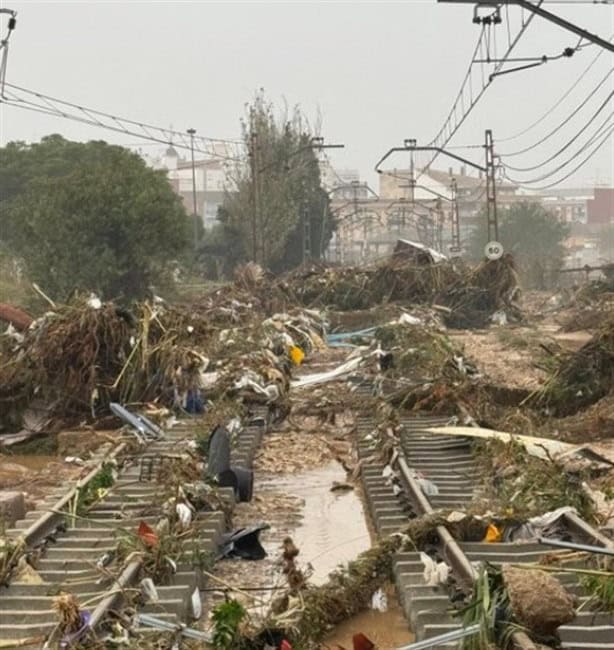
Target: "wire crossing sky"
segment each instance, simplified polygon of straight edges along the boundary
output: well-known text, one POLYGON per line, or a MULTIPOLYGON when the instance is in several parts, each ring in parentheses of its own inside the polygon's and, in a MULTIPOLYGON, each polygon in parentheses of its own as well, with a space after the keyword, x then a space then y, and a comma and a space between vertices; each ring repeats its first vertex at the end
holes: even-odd
MULTIPOLYGON (((529 150, 512 159, 515 167, 528 169, 550 158, 580 130, 614 86, 611 74, 577 117, 564 124, 549 140, 532 149, 532 145, 563 123, 614 67, 614 56, 579 41, 577 37, 536 16, 515 44, 510 58, 554 57, 570 47, 574 56, 549 61, 539 67, 490 78, 494 65, 472 64, 471 88, 458 92, 473 59, 502 58, 526 20, 514 6, 502 11, 502 23, 489 30, 472 23, 473 6, 437 4, 436 0, 408 0, 404 2, 106 2, 33 2, 2 0, 0 7, 18 11, 18 24, 11 37, 6 83, 76 105, 77 109, 87 107, 161 130, 150 134, 165 142, 170 135, 180 147, 187 128, 196 128, 197 136, 229 141, 223 151, 211 141, 198 140, 201 151, 231 157, 240 154, 240 117, 260 87, 280 110, 299 104, 314 124, 321 118, 323 135, 328 141, 343 142, 347 148, 329 154, 336 167, 359 169, 361 176, 375 185, 374 165, 383 152, 411 137, 423 144, 438 138, 452 146, 482 144, 486 127, 492 129, 495 142, 504 152, 529 150), (484 83, 488 89, 463 121, 462 116, 484 83)), ((37 139, 55 131, 75 140, 103 139, 120 144, 136 144, 132 128, 123 133, 100 129, 91 124, 102 117, 90 112, 90 120, 66 119, 42 112, 46 102, 9 86, 13 96, 41 106, 29 111, 0 105, 0 141, 37 139)), ((614 5, 610 3, 546 2, 553 11, 608 40, 614 32, 614 5)), ((567 185, 614 182, 614 145, 611 133, 592 157, 564 181, 567 185)), ((594 124, 565 153, 577 153, 594 133, 594 124)), ((447 169, 448 161, 436 160, 435 168, 447 169)), ((540 174, 527 171, 527 181, 540 174)), ((558 157, 544 173, 558 166, 558 157)), ((399 169, 409 161, 398 160, 399 169)))

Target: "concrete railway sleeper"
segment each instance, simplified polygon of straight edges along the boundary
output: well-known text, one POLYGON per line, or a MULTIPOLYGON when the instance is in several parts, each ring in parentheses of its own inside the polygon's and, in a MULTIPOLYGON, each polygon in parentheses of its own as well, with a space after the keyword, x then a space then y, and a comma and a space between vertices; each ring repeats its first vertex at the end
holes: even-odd
MULTIPOLYGON (((466 510, 478 490, 479 480, 470 439, 432 433, 427 429, 450 424, 448 417, 406 417, 401 420, 400 447, 395 469, 402 479, 401 491, 384 479, 385 463, 373 461, 373 419, 366 417, 358 420, 358 454, 365 462, 362 475, 364 493, 377 534, 384 536, 399 530, 409 518, 438 510, 466 510), (438 486, 438 495, 426 496, 409 468, 416 470, 438 486)), ((394 576, 400 603, 419 642, 462 628, 459 619, 450 615, 454 610, 448 589, 441 586, 433 587, 425 584, 420 552, 398 553, 394 560, 394 576)), ((449 566, 458 584, 467 589, 475 574, 475 567, 485 560, 492 565, 534 563, 553 550, 535 541, 507 543, 487 543, 454 539, 446 527, 440 525, 437 530, 439 553, 449 566)), ((562 648, 573 650, 614 650, 614 616, 607 613, 591 611, 582 607, 572 622, 558 629, 562 648)), ((612 547, 612 541, 574 514, 566 516, 564 524, 575 542, 612 547)), ((589 600, 576 575, 562 572, 556 574, 565 587, 582 602, 589 600)), ((515 633, 513 640, 516 647, 527 649, 536 647, 525 633, 515 633)), ((459 648, 459 643, 455 641, 432 647, 459 648)))
MULTIPOLYGON (((131 600, 124 596, 140 591, 138 583, 142 576, 142 557, 137 554, 123 568, 120 575, 113 576, 100 565, 101 557, 116 550, 118 533, 123 529, 136 530, 142 520, 153 526, 163 518, 160 503, 167 498, 156 479, 156 472, 143 477, 143 463, 177 453, 177 448, 194 439, 193 426, 189 420, 182 420, 161 438, 147 445, 146 449, 123 461, 116 480, 107 495, 88 509, 86 517, 73 519, 66 508, 79 489, 84 489, 107 461, 120 458, 127 445, 123 441, 107 456, 99 458, 95 468, 75 486, 52 493, 38 509, 29 513, 5 533, 9 539, 22 541, 39 578, 22 582, 14 580, 0 590, 0 647, 9 647, 12 642, 18 647, 41 648, 51 634, 57 637, 58 614, 53 608, 53 598, 61 591, 72 593, 90 614, 89 628, 95 630, 105 621, 110 610, 119 610, 131 600)), ((197 558, 185 553, 167 584, 155 587, 159 598, 140 607, 139 611, 171 623, 187 623, 194 619, 192 600, 193 592, 204 586, 206 579, 195 563, 197 558)), ((269 421, 269 412, 266 406, 251 407, 249 419, 236 437, 231 454, 233 466, 247 470, 251 468, 255 454, 269 421)), ((215 553, 226 530, 226 517, 222 510, 197 513, 193 522, 198 535, 194 548, 198 555, 215 553)), ((231 488, 221 488, 222 496, 233 502, 234 496, 231 488)))

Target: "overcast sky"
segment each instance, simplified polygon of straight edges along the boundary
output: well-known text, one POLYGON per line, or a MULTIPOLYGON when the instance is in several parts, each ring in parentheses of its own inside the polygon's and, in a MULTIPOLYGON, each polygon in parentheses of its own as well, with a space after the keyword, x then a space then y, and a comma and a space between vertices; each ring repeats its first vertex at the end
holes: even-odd
MULTIPOLYGON (((469 62, 480 28, 472 24, 473 6, 440 4, 433 0, 358 2, 36 2, 1 0, 0 6, 18 11, 18 26, 11 38, 7 81, 86 106, 175 129, 196 128, 199 134, 217 137, 237 137, 243 106, 261 86, 275 103, 299 104, 311 119, 322 113, 322 133, 329 142, 344 142, 346 149, 330 155, 337 166, 358 168, 364 178, 373 179, 373 164, 391 147, 401 145, 404 138, 416 138, 424 144, 434 136, 448 112, 469 62)), ((567 99, 538 126, 514 141, 502 142, 539 118, 565 93, 599 51, 597 46, 585 47, 573 57, 497 78, 451 144, 482 143, 485 129, 491 127, 501 152, 521 150, 548 134, 578 106, 614 66, 614 55, 606 51, 567 99)), ((54 131, 79 140, 98 139, 132 145, 137 139, 11 107, 1 106, 1 142, 18 139, 32 141, 54 131)), ((578 132, 614 88, 614 73, 575 118, 544 144, 510 161, 520 168, 544 162, 578 132)), ((515 52, 516 57, 554 55, 579 42, 575 36, 536 17, 515 52)), ((547 3, 544 7, 609 40, 614 34, 614 5, 547 3)), ((614 183, 614 139, 612 135, 597 155, 565 184, 614 183)), ((586 140, 581 138, 543 169, 548 172, 572 156, 586 140)), ((584 136, 588 138, 614 109, 612 101, 584 136)), ((519 176, 528 180, 540 175, 539 169, 519 176)), ((481 159, 480 149, 464 153, 481 159)), ((408 161, 401 156, 394 163, 403 167, 408 161)), ((519 10, 511 7, 510 13, 517 18, 519 10)), ((7 26, 2 16, 2 35, 7 26)), ((447 170, 447 161, 437 165, 447 170)))

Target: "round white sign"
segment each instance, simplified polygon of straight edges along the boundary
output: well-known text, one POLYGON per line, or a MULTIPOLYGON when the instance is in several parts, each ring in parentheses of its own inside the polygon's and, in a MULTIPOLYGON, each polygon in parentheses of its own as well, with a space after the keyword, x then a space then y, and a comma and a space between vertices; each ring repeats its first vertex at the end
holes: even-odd
POLYGON ((490 241, 485 247, 484 251, 486 257, 490 260, 496 260, 501 258, 504 251, 503 246, 500 242, 494 241, 490 241))

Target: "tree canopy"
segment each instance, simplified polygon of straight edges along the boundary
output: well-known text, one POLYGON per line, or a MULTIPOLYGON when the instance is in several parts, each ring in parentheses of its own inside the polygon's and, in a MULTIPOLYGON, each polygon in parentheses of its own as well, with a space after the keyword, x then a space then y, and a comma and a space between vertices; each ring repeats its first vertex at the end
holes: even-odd
POLYGON ((107 298, 137 298, 146 294, 151 284, 161 281, 168 269, 168 264, 182 254, 188 242, 189 221, 180 199, 173 191, 163 172, 153 170, 136 154, 126 149, 101 142, 71 142, 58 135, 51 135, 36 144, 10 143, 0 151, 1 225, 0 236, 6 248, 21 261, 25 274, 54 297, 64 299, 74 290, 92 290, 107 298))
POLYGON ((306 121, 297 108, 291 114, 276 118, 271 104, 266 101, 263 93, 258 93, 252 104, 248 106, 242 123, 243 137, 249 156, 247 160, 238 162, 230 172, 231 179, 222 208, 219 213, 220 227, 207 237, 211 251, 211 242, 220 242, 224 235, 234 237, 227 253, 237 261, 251 259, 274 271, 282 271, 298 265, 302 262, 305 249, 312 258, 320 258, 330 241, 334 226, 328 194, 322 188, 318 161, 312 142, 313 135, 306 121))

